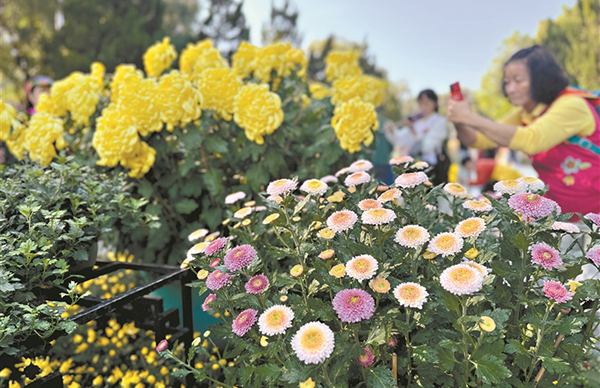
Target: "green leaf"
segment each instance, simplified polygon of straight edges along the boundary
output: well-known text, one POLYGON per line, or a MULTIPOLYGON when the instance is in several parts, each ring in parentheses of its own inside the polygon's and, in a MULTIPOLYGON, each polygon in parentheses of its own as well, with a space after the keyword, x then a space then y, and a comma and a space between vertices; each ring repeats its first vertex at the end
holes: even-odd
POLYGON ((195 201, 190 199, 183 199, 175 204, 175 209, 180 213, 185 214, 189 214, 191 213, 198 208, 199 204, 195 201))
POLYGON ((567 316, 561 323, 556 330, 561 334, 566 335, 571 335, 580 332, 584 324, 587 323, 588 319, 587 317, 575 316, 567 316))
POLYGON ((418 362, 424 364, 435 364, 439 362, 438 354, 436 350, 426 345, 413 346, 413 358, 418 362))
POLYGON ((521 232, 515 236, 512 240, 515 246, 516 247, 521 250, 524 250, 528 248, 531 242, 531 240, 526 237, 523 232, 521 232))
POLYGON ((396 385, 391 369, 381 366, 379 366, 368 370, 366 376, 367 388, 388 388, 392 387, 396 385))
POLYGON ((227 153, 228 151, 228 142, 219 136, 217 135, 213 135, 206 138, 204 142, 204 146, 208 152, 227 153))
POLYGON ((499 384, 502 380, 513 376, 509 369, 505 366, 503 361, 490 354, 485 354, 482 358, 472 361, 476 368, 476 376, 481 379, 484 384, 499 384))
POLYGON ((374 326, 372 327, 370 331, 366 342, 367 344, 371 344, 380 345, 386 342, 386 327, 382 324, 378 324, 380 325, 374 326))
POLYGON ((78 261, 83 261, 88 260, 88 252, 84 250, 80 249, 73 253, 73 258, 78 261))
POLYGON ((542 366, 547 369, 549 373, 558 374, 566 373, 572 370, 568 363, 561 359, 556 357, 551 357, 553 358, 547 357, 549 358, 542 358, 542 366))
POLYGON ((222 170, 210 168, 206 173, 202 175, 202 180, 204 184, 212 196, 216 196, 221 193, 224 193, 225 190, 222 182, 222 178, 224 175, 222 170))
POLYGON ((514 354, 516 353, 522 355, 529 355, 528 351, 527 350, 518 340, 514 339, 510 339, 508 343, 506 344, 504 348, 504 352, 510 354, 514 354))
POLYGON ((257 367, 255 372, 262 382, 274 382, 278 379, 280 374, 281 374, 281 370, 280 366, 273 364, 264 364, 257 367))

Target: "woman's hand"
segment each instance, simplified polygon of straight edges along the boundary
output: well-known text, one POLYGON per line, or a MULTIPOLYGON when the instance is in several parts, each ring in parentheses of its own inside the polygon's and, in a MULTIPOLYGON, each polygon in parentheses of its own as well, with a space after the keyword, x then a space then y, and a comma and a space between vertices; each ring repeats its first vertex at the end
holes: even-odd
POLYGON ((457 101, 450 99, 448 103, 447 115, 447 119, 451 122, 457 124, 468 124, 468 119, 472 112, 470 105, 468 101, 457 101))

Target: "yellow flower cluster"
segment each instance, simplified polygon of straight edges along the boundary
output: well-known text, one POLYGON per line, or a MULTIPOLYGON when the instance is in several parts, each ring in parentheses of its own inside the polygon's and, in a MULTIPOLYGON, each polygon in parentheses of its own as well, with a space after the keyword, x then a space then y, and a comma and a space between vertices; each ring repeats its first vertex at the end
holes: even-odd
POLYGON ((309 83, 309 90, 311 94, 312 97, 318 100, 322 100, 326 98, 331 97, 333 92, 331 88, 329 88, 326 84, 318 82, 311 82, 313 83, 309 83))
POLYGON ((16 158, 21 159, 24 151, 23 142, 22 140, 24 136, 25 128, 24 124, 18 119, 16 108, 0 99, 0 141, 1 141, 7 144, 9 150, 16 158))
POLYGON ((229 66, 226 60, 222 56, 219 50, 213 46, 210 39, 206 39, 194 44, 189 42, 186 47, 182 52, 179 65, 181 73, 194 77, 199 76, 204 70, 212 68, 228 68, 229 66))
POLYGON ((346 51, 333 51, 328 54, 325 60, 325 71, 326 79, 330 82, 337 79, 350 76, 357 76, 362 74, 362 71, 359 65, 358 61, 360 57, 359 53, 353 50, 348 50, 346 51))
POLYGON ((271 134, 283 123, 284 113, 281 107, 281 99, 277 94, 270 92, 267 85, 246 84, 235 97, 234 106, 234 121, 244 130, 248 140, 256 142, 258 144, 264 144, 264 140, 263 136, 271 134))
POLYGON ((139 79, 143 78, 143 73, 134 66, 136 65, 126 64, 121 64, 116 67, 110 87, 113 101, 118 101, 120 97, 119 90, 121 85, 124 84, 124 80, 131 75, 137 76, 139 79))
POLYGON ((374 138, 372 131, 378 130, 379 125, 373 104, 363 102, 360 98, 356 97, 338 106, 334 109, 334 116, 332 119, 332 125, 339 140, 341 148, 352 153, 360 151, 362 143, 368 146, 373 142, 374 138))
POLYGON ((293 70, 299 67, 299 75, 304 76, 308 62, 303 51, 299 49, 292 49, 289 43, 276 43, 260 48, 255 58, 254 71, 254 76, 263 82, 270 82, 272 71, 275 71, 278 78, 288 76, 292 73, 293 70))
POLYGON ((205 70, 196 80, 197 86, 203 98, 202 105, 202 109, 206 110, 208 109, 216 111, 224 120, 231 121, 234 108, 234 100, 239 91, 242 86, 242 83, 235 71, 228 68, 214 68, 205 70))
POLYGON ((156 155, 156 150, 148 145, 146 142, 140 141, 135 145, 133 150, 126 158, 121 161, 122 166, 130 170, 128 175, 133 178, 142 178, 154 164, 156 155))
POLYGON ((97 105, 100 99, 101 88, 98 84, 95 76, 80 74, 82 73, 74 73, 73 75, 71 88, 66 96, 66 105, 71 114, 71 117, 76 124, 84 126, 89 126, 89 118, 95 113, 97 105))
POLYGON ((52 160, 56 155, 56 149, 60 150, 66 147, 68 144, 62 136, 64 131, 62 121, 47 113, 35 113, 32 117, 27 128, 24 133, 23 144, 24 149, 29 152, 29 156, 33 161, 37 161, 44 166, 49 165, 52 160))
POLYGON ((149 77, 158 77, 167 69, 171 67, 172 62, 177 58, 177 53, 174 46, 170 44, 170 39, 166 36, 162 41, 156 43, 147 49, 143 56, 144 69, 149 77))
POLYGON ((102 63, 98 62, 93 62, 91 65, 91 76, 95 78, 95 79, 96 84, 101 88, 99 89, 104 89, 104 77, 106 70, 106 68, 102 63))
POLYGON ((258 56, 259 48, 244 41, 238 46, 237 52, 232 55, 232 65, 237 73, 242 79, 246 78, 250 76, 254 70, 255 66, 255 58, 258 56))
POLYGON ((122 81, 118 86, 119 93, 118 98, 113 99, 111 104, 116 106, 122 116, 126 116, 130 117, 133 123, 137 128, 140 135, 147 136, 153 132, 159 132, 163 126, 160 115, 161 111, 160 104, 155 103, 158 99, 159 91, 157 82, 153 79, 140 77, 140 73, 136 72, 124 76, 122 81))
POLYGON ((356 97, 358 97, 365 102, 371 103, 376 106, 380 105, 384 98, 383 92, 385 88, 385 83, 382 79, 369 75, 360 75, 340 78, 333 82, 333 93, 331 102, 335 105, 346 102, 356 97))
POLYGON ((183 75, 178 71, 174 70, 167 75, 161 77, 158 88, 160 97, 158 102, 161 107, 160 114, 161 119, 167 124, 167 131, 172 132, 175 125, 184 126, 197 119, 201 116, 201 104, 203 104, 203 96, 192 84, 185 75, 183 75))

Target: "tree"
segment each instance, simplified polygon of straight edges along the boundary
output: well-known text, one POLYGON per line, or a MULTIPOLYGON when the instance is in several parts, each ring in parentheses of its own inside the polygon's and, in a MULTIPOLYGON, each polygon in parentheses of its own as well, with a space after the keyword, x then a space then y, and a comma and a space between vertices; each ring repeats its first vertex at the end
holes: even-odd
POLYGON ((549 49, 563 65, 570 78, 571 83, 590 90, 600 89, 600 2, 596 0, 578 0, 577 4, 571 8, 563 8, 563 13, 555 21, 550 19, 542 21, 538 28, 536 39, 537 43, 549 49))
POLYGON ((491 66, 487 73, 482 77, 480 90, 475 95, 476 102, 481 113, 495 120, 496 120, 507 114, 513 107, 502 93, 502 80, 504 72, 504 64, 517 50, 533 45, 533 40, 529 35, 521 34, 516 30, 511 36, 503 40, 501 44, 496 51, 497 54, 493 61, 491 66))
POLYGON ((281 42, 289 42, 292 46, 299 47, 303 38, 296 25, 298 16, 299 14, 297 8, 293 7, 289 0, 286 0, 282 7, 278 8, 272 3, 270 22, 263 25, 262 30, 262 43, 265 45, 280 41, 281 42))
POLYGON ((210 38, 215 46, 222 52, 225 57, 229 58, 243 40, 249 40, 249 35, 250 31, 247 25, 245 16, 242 10, 243 0, 211 0, 210 5, 207 10, 208 14, 203 21, 198 40, 210 38))

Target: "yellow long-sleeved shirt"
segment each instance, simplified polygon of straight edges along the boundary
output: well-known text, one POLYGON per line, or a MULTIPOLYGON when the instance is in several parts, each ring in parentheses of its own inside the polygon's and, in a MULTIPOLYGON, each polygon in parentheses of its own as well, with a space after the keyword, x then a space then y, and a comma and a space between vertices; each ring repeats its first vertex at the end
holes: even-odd
MULTIPOLYGON (((595 127, 594 117, 589 106, 582 97, 568 94, 557 98, 544 114, 540 117, 547 105, 539 103, 530 114, 522 108, 500 120, 504 124, 517 126, 517 130, 509 145, 509 149, 521 151, 531 156, 548 150, 565 141, 575 135, 586 137, 594 133, 595 127)), ((477 138, 471 147, 482 149, 489 149, 499 147, 496 143, 478 131, 477 138)))

